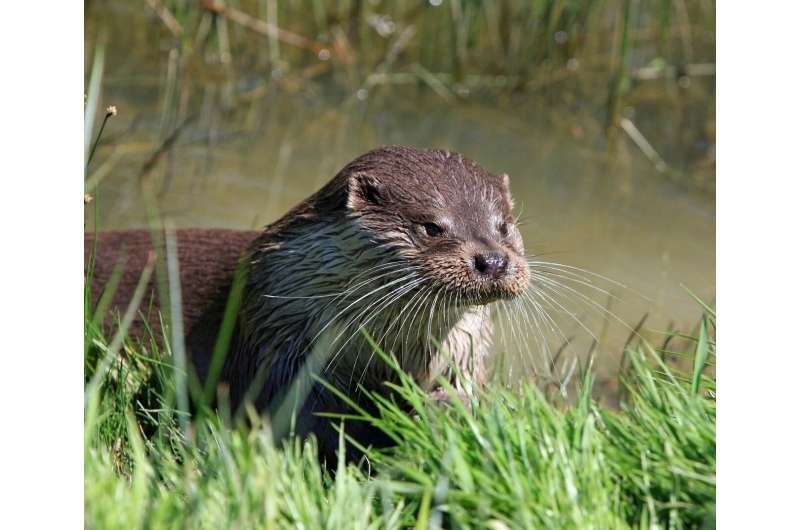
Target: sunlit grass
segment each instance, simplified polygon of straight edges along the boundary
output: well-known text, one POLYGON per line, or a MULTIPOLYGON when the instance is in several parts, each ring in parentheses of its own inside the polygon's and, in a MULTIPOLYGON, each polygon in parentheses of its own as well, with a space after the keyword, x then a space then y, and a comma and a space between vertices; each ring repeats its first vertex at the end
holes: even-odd
MULTIPOLYGON (((698 360, 693 373, 681 373, 666 365, 647 345, 627 352, 631 364, 623 383, 629 391, 620 411, 602 410, 591 397, 591 370, 586 374, 579 397, 572 405, 550 399, 530 384, 515 390, 492 385, 465 406, 457 398, 449 405, 436 404, 404 374, 396 388, 396 400, 413 408, 409 415, 395 401, 377 397, 379 414, 362 419, 375 423, 400 442, 397 447, 383 452, 369 451, 369 467, 340 466, 333 477, 318 464, 314 440, 274 445, 268 424, 256 419, 257 428, 228 427, 223 417, 208 413, 195 419, 187 433, 179 428, 174 375, 168 355, 127 343, 114 360, 100 387, 87 389, 85 481, 85 509, 88 528, 174 527, 435 528, 442 527, 545 528, 712 527, 715 513, 715 382, 702 371, 715 357, 715 343, 708 333, 715 316, 707 314, 691 355, 698 360)), ((93 350, 105 350, 103 337, 87 329, 93 350)))

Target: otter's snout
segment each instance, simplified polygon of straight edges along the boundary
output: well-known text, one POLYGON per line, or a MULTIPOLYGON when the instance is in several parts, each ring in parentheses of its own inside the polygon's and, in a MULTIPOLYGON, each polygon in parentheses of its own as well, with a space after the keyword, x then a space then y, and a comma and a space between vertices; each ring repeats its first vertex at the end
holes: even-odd
POLYGON ((505 273, 508 265, 508 256, 504 253, 492 252, 475 255, 473 259, 473 265, 476 271, 483 275, 489 276, 496 279, 505 273))

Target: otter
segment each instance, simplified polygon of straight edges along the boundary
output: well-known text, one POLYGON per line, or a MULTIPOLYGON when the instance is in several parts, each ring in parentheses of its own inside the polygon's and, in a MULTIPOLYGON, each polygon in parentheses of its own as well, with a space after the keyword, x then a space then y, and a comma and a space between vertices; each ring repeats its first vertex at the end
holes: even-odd
MULTIPOLYGON (((261 232, 187 229, 177 231, 186 351, 199 380, 215 377, 212 355, 237 267, 241 269, 241 294, 227 352, 218 380, 227 387, 231 404, 251 403, 259 411, 274 415, 290 401, 295 434, 315 434, 322 458, 333 459, 340 440, 331 418, 319 414, 352 412, 339 392, 365 410, 374 410, 364 391, 386 395, 397 374, 376 353, 370 339, 395 356, 400 368, 431 393, 442 392, 437 382, 441 376, 463 393, 465 384, 482 386, 486 381, 485 361, 491 345, 490 303, 519 296, 528 285, 530 276, 516 220, 508 175, 493 175, 465 156, 445 150, 390 146, 373 150, 348 163, 330 182, 261 232)), ((152 243, 145 231, 120 231, 85 235, 85 255, 96 245, 93 291, 97 295, 124 251, 127 262, 113 305, 125 309, 152 243)), ((345 431, 362 445, 382 446, 391 442, 365 422, 347 422, 345 431)), ((158 315, 150 313, 150 326, 159 331, 158 315)), ((141 331, 144 321, 134 322, 133 334, 141 331)), ((348 447, 348 456, 360 454, 348 447)))

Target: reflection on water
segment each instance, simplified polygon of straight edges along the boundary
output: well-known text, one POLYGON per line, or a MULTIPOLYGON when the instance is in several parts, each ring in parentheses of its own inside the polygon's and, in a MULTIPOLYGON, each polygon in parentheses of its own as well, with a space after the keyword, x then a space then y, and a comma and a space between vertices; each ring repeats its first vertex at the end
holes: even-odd
MULTIPOLYGON (((713 194, 658 172, 634 145, 623 137, 610 155, 603 128, 603 97, 575 99, 557 94, 445 99, 423 87, 401 86, 345 97, 324 85, 314 94, 271 87, 229 109, 223 104, 230 82, 196 80, 195 90, 203 96, 187 110, 188 120, 176 143, 144 178, 141 168, 166 136, 164 56, 152 50, 131 56, 122 36, 109 42, 109 62, 104 83, 104 104, 116 104, 121 114, 110 123, 105 143, 98 150, 98 165, 110 160, 96 197, 101 229, 143 226, 145 222, 140 183, 143 177, 157 192, 160 210, 179 226, 254 228, 270 223, 333 176, 350 159, 381 144, 396 144, 446 148, 460 152, 492 171, 510 174, 527 252, 614 279, 618 284, 592 276, 597 285, 610 293, 604 295, 573 282, 576 289, 591 295, 595 303, 580 303, 577 294, 552 312, 561 331, 550 332, 552 350, 567 338, 574 339, 568 352, 584 356, 594 336, 601 342, 596 351, 601 377, 616 370, 619 352, 632 327, 647 312, 646 329, 664 330, 671 324, 690 329, 701 313, 683 286, 707 301, 715 296, 715 207, 713 194)), ((713 87, 697 84, 682 96, 669 91, 656 105, 650 98, 631 106, 637 124, 670 164, 686 167, 708 155, 707 122, 713 119, 713 87)), ((533 332, 523 339, 507 327, 507 343, 500 347, 522 360, 522 350, 540 359, 533 332)), ((232 89, 247 94, 249 78, 243 74, 232 89)), ((87 228, 93 227, 93 213, 87 209, 87 228)))

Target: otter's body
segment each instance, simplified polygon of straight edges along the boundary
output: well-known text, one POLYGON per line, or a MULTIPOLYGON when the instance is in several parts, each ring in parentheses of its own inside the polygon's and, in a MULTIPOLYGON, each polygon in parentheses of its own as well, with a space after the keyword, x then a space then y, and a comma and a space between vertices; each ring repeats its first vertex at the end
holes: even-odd
MULTIPOLYGON (((233 405, 249 400, 261 411, 282 412, 287 402, 296 404, 298 433, 316 433, 324 456, 334 455, 339 436, 318 412, 348 412, 342 401, 309 374, 316 374, 367 410, 371 407, 359 388, 387 394, 386 383, 396 376, 376 355, 361 331, 365 331, 385 350, 395 354, 402 368, 424 387, 435 391, 437 377, 443 376, 459 388, 462 381, 484 383, 484 361, 491 345, 490 301, 516 296, 527 286, 528 276, 520 237, 513 220, 507 177, 490 175, 470 160, 445 151, 390 147, 372 151, 350 163, 326 186, 260 233, 225 231, 191 230, 177 232, 187 350, 201 381, 208 376, 210 360, 237 264, 244 266, 242 298, 220 380, 228 385, 233 405)), ((133 231, 102 234, 98 240, 97 288, 106 280, 123 246, 128 246, 129 264, 122 291, 114 301, 123 307, 146 260, 148 234, 133 231)), ((349 423, 345 431, 364 444, 387 442, 365 424, 349 423)))
MULTIPOLYGON (((182 308, 184 329, 189 330, 194 328, 200 317, 208 314, 209 309, 225 303, 239 259, 250 243, 257 238, 260 232, 219 229, 186 229, 176 231, 182 293, 182 308)), ((127 307, 154 245, 151 233, 145 230, 119 230, 84 234, 84 262, 88 266, 91 253, 95 251, 94 267, 92 277, 92 292, 96 301, 116 269, 120 268, 121 275, 111 305, 122 313, 127 307)), ((145 331, 145 319, 151 329, 156 340, 161 340, 162 333, 159 312, 162 308, 157 297, 155 275, 149 281, 147 293, 129 331, 131 336, 142 337, 145 331)), ((163 311, 168 313, 168 304, 164 304, 163 311)))

